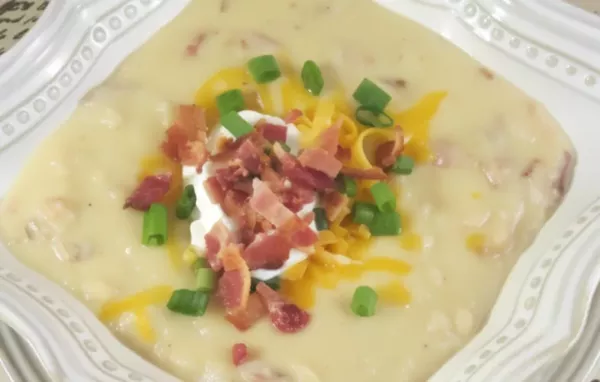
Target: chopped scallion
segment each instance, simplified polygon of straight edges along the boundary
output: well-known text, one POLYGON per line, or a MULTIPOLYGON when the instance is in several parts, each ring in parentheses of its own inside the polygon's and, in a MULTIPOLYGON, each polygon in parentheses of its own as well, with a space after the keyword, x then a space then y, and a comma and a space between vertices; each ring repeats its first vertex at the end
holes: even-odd
POLYGON ((267 285, 272 289, 275 290, 279 290, 281 285, 280 284, 280 279, 279 277, 275 277, 268 280, 264 281, 260 279, 252 278, 251 281, 251 292, 255 292, 257 286, 260 282, 264 282, 267 285))
POLYGON ((256 82, 260 84, 271 82, 275 80, 280 77, 281 73, 279 66, 276 59, 273 55, 265 55, 261 56, 255 57, 248 61, 248 68, 250 73, 256 82))
POLYGON ((384 112, 377 111, 376 109, 366 106, 359 106, 355 112, 355 119, 360 123, 365 126, 372 127, 388 127, 392 126, 394 122, 392 118, 384 112))
POLYGON ((377 207, 373 204, 362 202, 356 202, 353 207, 352 217, 354 222, 358 224, 363 224, 367 225, 372 222, 377 212, 377 207))
POLYGON ((395 162, 390 169, 390 171, 398 174, 407 175, 411 174, 413 170, 415 163, 412 157, 402 155, 402 156, 398 157, 395 162))
POLYGON ((237 138, 241 137, 253 131, 253 126, 246 121, 235 111, 231 111, 221 117, 221 123, 231 134, 237 138))
POLYGON ((209 267, 209 264, 206 258, 204 257, 198 257, 193 266, 194 271, 197 271, 198 269, 205 268, 209 267))
POLYGON ((341 178, 341 192, 345 194, 349 197, 355 197, 357 193, 357 183, 355 179, 348 176, 343 175, 341 178))
POLYGON ((369 108, 376 112, 383 112, 384 110, 391 100, 391 96, 366 77, 357 88, 353 94, 353 98, 361 105, 369 108))
POLYGON ((188 219, 192 213, 193 210, 196 204, 196 197, 193 185, 189 184, 183 190, 181 197, 177 201, 175 212, 177 218, 182 219, 188 219))
POLYGON ((351 306, 351 310, 358 316, 365 317, 369 317, 374 315, 376 311, 376 307, 378 299, 378 296, 375 290, 370 287, 366 286, 358 286, 353 295, 351 306))
POLYGON ((291 150, 290 146, 288 145, 284 142, 279 142, 279 143, 283 149, 285 151, 289 153, 291 150))
POLYGON ((204 292, 210 292, 215 289, 216 281, 216 275, 214 271, 210 268, 200 268, 196 270, 196 286, 197 290, 204 292))
POLYGON ((304 63, 301 73, 301 76, 305 89, 312 94, 316 96, 320 95, 321 92, 324 86, 324 80, 320 69, 316 63, 311 60, 309 60, 304 63))
POLYGON ((376 205, 380 211, 391 211, 395 210, 396 206, 396 197, 394 193, 388 184, 384 182, 379 182, 372 185, 370 189, 372 195, 376 205))
POLYGON ((167 239, 167 230, 168 214, 167 209, 164 205, 157 203, 153 203, 150 207, 144 214, 143 223, 142 244, 149 246, 160 246, 166 243, 167 239))
POLYGON ((327 221, 326 211, 322 208, 314 208, 313 213, 314 211, 314 219, 316 227, 318 231, 326 230, 329 228, 328 219, 327 221))
POLYGON ((190 316, 201 316, 205 314, 209 300, 209 293, 194 290, 180 289, 173 292, 167 304, 167 308, 172 311, 178 313, 190 316))
POLYGON ((241 90, 237 89, 232 89, 222 93, 216 97, 216 106, 219 111, 220 115, 224 115, 232 111, 238 112, 244 109, 245 104, 243 95, 241 90))
POLYGON ((373 220, 367 226, 369 230, 373 236, 395 236, 401 233, 401 219, 399 214, 395 211, 378 211, 373 220))

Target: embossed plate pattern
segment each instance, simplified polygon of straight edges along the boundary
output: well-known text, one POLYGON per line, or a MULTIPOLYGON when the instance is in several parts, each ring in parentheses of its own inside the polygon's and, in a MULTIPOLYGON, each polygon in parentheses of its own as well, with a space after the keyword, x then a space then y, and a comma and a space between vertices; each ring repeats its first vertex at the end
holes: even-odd
MULTIPOLYGON (((579 163, 572 188, 563 204, 513 270, 482 332, 431 378, 433 382, 500 381, 550 381, 557 366, 579 337, 586 322, 589 306, 600 276, 600 157, 594 143, 600 141, 600 131, 595 126, 600 117, 600 29, 583 17, 541 0, 378 0, 382 6, 411 18, 440 34, 545 104, 568 131, 578 151, 579 163)), ((121 60, 179 12, 188 0, 54 0, 31 32, 16 47, 0 57, 0 153, 0 194, 4 192, 34 147, 69 115, 86 91, 106 78, 121 60)), ((84 306, 59 287, 22 265, 0 244, 0 318, 9 323, 38 349, 42 363, 59 379, 78 381, 173 381, 177 380, 143 360, 118 342, 84 306)))

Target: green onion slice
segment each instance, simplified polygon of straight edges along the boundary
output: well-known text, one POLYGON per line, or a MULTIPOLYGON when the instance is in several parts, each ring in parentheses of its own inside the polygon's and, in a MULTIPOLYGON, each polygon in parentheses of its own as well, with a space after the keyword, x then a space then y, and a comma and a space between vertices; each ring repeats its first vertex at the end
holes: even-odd
POLYGON ((372 195, 376 205, 380 211, 392 211, 396 209, 396 197, 394 193, 387 183, 383 182, 379 182, 372 185, 370 189, 372 195))
POLYGON ((401 219, 399 214, 395 211, 380 211, 376 213, 374 218, 367 226, 369 230, 373 236, 395 236, 400 234, 401 230, 401 219))
POLYGON ((391 96, 366 77, 359 85, 353 94, 353 98, 361 105, 366 107, 376 112, 383 112, 384 110, 391 100, 391 96))
POLYGON ((257 83, 262 84, 274 81, 281 76, 281 72, 277 61, 273 55, 264 55, 262 56, 255 57, 248 61, 248 68, 250 73, 254 79, 257 83))
POLYGON ((237 89, 232 89, 222 93, 216 97, 216 106, 219 111, 220 115, 224 115, 232 111, 240 111, 244 109, 245 103, 243 95, 241 90, 237 89))
POLYGON ((394 121, 389 115, 384 112, 380 112, 373 108, 368 106, 359 106, 355 112, 355 119, 360 123, 365 126, 372 127, 389 127, 393 125, 394 121))
POLYGON ((210 268, 200 268, 196 270, 196 286, 197 290, 204 292, 210 292, 214 290, 216 285, 216 275, 214 271, 210 268))
POLYGON ((193 266, 194 271, 196 271, 202 268, 208 268, 209 266, 209 264, 206 258, 204 257, 198 257, 193 266))
POLYGON ((407 175, 411 174, 413 170, 415 163, 412 157, 402 155, 402 156, 398 157, 395 162, 390 169, 390 171, 398 174, 407 175))
POLYGON ((370 287, 366 286, 358 286, 354 292, 351 304, 351 311, 358 316, 365 317, 369 317, 374 315, 376 311, 376 307, 378 299, 378 296, 375 290, 370 287))
POLYGON ((150 207, 144 214, 143 223, 142 244, 149 246, 160 246, 166 243, 167 239, 167 230, 168 214, 167 209, 164 205, 157 203, 153 203, 150 207))
POLYGON ((281 281, 279 277, 274 277, 274 278, 264 281, 260 279, 252 278, 251 281, 251 292, 255 292, 256 290, 257 285, 261 282, 263 282, 267 285, 272 289, 275 290, 279 290, 281 286, 279 281, 281 281))
POLYGON ((279 142, 279 143, 283 149, 285 151, 289 153, 291 150, 290 146, 288 145, 284 142, 279 142))
POLYGON ((356 202, 353 207, 352 215, 354 223, 367 225, 372 222, 377 212, 377 208, 374 204, 362 202, 356 202))
POLYGON ((355 197, 357 193, 357 183, 355 179, 348 176, 343 175, 341 178, 341 192, 345 194, 350 197, 355 197))
POLYGON ((196 204, 196 197, 193 185, 189 184, 183 190, 181 197, 177 201, 175 212, 177 218, 182 219, 188 219, 192 213, 193 210, 196 204))
POLYGON ((185 289, 180 289, 173 292, 167 304, 168 309, 174 312, 190 316, 202 316, 205 314, 209 300, 209 294, 205 292, 185 289))
POLYGON ((253 126, 243 119, 236 111, 231 111, 221 117, 221 123, 234 137, 239 138, 253 131, 253 126))
POLYGON ((301 76, 305 89, 312 94, 316 96, 320 95, 321 92, 324 86, 324 80, 320 69, 316 63, 311 60, 309 60, 304 63, 301 73, 301 76))
POLYGON ((313 208, 315 224, 318 231, 327 230, 329 227, 325 209, 317 207, 319 208, 313 208))

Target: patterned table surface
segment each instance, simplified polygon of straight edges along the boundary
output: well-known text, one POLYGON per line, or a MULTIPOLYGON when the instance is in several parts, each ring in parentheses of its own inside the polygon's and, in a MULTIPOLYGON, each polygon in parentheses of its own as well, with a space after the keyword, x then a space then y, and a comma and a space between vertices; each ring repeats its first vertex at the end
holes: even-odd
MULTIPOLYGON (((0 324, 0 382, 38 382, 50 381, 47 377, 41 374, 35 364, 37 364, 35 353, 28 345, 20 340, 17 335, 4 325, 0 324)), ((49 0, 0 0, 0 55, 9 49, 33 27, 45 8, 48 6, 49 0)), ((593 13, 600 15, 600 0, 565 0, 571 3, 593 13)), ((600 370, 596 376, 600 381, 600 370)), ((547 0, 551 2, 560 0, 547 0)))

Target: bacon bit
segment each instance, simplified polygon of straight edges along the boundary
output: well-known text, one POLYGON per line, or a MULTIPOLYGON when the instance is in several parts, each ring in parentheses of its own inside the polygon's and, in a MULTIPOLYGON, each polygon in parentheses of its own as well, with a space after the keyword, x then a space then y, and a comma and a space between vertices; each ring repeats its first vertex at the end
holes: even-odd
POLYGON ((241 166, 251 173, 255 174, 259 174, 264 164, 261 160, 261 153, 260 149, 256 146, 249 140, 245 140, 241 145, 236 152, 237 156, 241 161, 241 166))
POLYGON ((223 202, 225 195, 225 191, 221 185, 216 176, 211 176, 204 181, 203 185, 210 199, 213 204, 220 204, 223 202))
POLYGON ((145 177, 133 192, 127 199, 123 207, 124 209, 131 207, 136 210, 145 211, 154 203, 160 202, 169 190, 172 178, 171 174, 160 174, 145 177))
POLYGON ((521 173, 521 177, 527 178, 531 176, 533 173, 536 167, 540 164, 540 160, 536 158, 531 161, 530 162, 521 173))
POLYGON ((277 269, 281 267, 289 257, 289 252, 292 248, 290 241, 287 237, 278 232, 268 234, 257 234, 254 240, 244 251, 242 256, 251 270, 258 269, 277 269))
POLYGON ((342 162, 350 161, 352 153, 351 150, 338 145, 337 151, 335 157, 342 162))
POLYGON ((232 350, 232 359, 233 363, 236 367, 244 363, 248 360, 248 350, 247 346, 243 343, 237 343, 233 345, 232 350))
POLYGON ((485 67, 481 67, 480 69, 479 67, 479 73, 483 75, 487 80, 493 80, 495 77, 494 73, 489 69, 485 67))
POLYGON ((393 141, 386 142, 378 146, 375 156, 376 158, 376 164, 382 168, 386 168, 392 166, 395 162, 397 158, 401 155, 404 149, 404 136, 403 129, 399 126, 395 126, 395 140, 393 141))
MULTIPOLYGON (((321 148, 311 148, 303 151, 298 158, 299 162, 304 166, 308 168, 322 172, 331 178, 335 178, 343 166, 342 163, 327 151, 321 148)), ((337 143, 334 149, 334 154, 337 150, 337 143)))
POLYGON ((226 194, 221 206, 225 214, 230 217, 236 217, 243 213, 243 208, 248 198, 249 194, 245 193, 241 191, 231 189, 233 190, 226 191, 226 194))
POLYGON ((345 175, 359 179, 378 180, 383 180, 387 179, 387 174, 379 167, 373 167, 366 169, 355 168, 347 167, 343 167, 340 172, 345 175))
POLYGON ((285 206, 295 213, 299 212, 303 207, 306 204, 313 202, 315 198, 315 191, 297 184, 293 184, 292 187, 286 188, 280 191, 280 196, 282 201, 285 206))
POLYGON ((251 280, 250 270, 240 253, 240 248, 234 244, 229 244, 222 253, 222 261, 225 272, 219 279, 217 293, 226 309, 226 311, 234 313, 238 311, 246 309, 248 300, 250 294, 251 280))
POLYGON ((246 331, 267 314, 267 310, 262 300, 258 294, 251 294, 248 298, 246 309, 241 309, 235 312, 227 312, 225 318, 239 330, 242 331, 246 331))
POLYGON ((220 220, 214 224, 210 231, 205 235, 206 253, 206 259, 213 270, 220 271, 223 266, 221 258, 222 258, 225 250, 234 240, 234 235, 229 230, 222 220, 220 220))
POLYGON ((260 124, 259 128, 264 138, 272 142, 278 141, 285 142, 287 138, 287 127, 282 125, 278 125, 265 122, 260 124))
POLYGON ((572 180, 573 170, 575 163, 573 155, 569 152, 565 151, 564 154, 563 165, 560 171, 559 176, 557 180, 554 185, 557 190, 560 197, 564 197, 569 187, 572 180))
POLYGON ((289 111, 284 118, 284 122, 287 124, 290 123, 294 123, 297 119, 303 115, 302 111, 298 109, 293 109, 289 111))
POLYGON ((220 168, 216 170, 214 175, 221 186, 225 190, 232 189, 236 183, 244 181, 249 179, 250 173, 243 165, 240 159, 230 161, 229 166, 220 168))
POLYGON ((192 39, 192 40, 186 47, 185 54, 190 57, 198 55, 197 54, 199 49, 203 44, 209 36, 213 34, 212 32, 202 32, 192 39))
POLYGON ((260 282, 257 286, 256 290, 267 307, 272 324, 280 331, 284 333, 295 333, 305 328, 308 324, 310 320, 310 315, 295 304, 288 303, 275 291, 263 282, 260 282))
POLYGON ((296 183, 310 187, 316 190, 322 190, 333 189, 336 187, 334 179, 323 173, 312 169, 303 168, 298 165, 297 167, 283 170, 283 174, 287 176, 293 183, 296 183))
POLYGON ((273 169, 269 167, 265 167, 260 177, 263 182, 267 183, 270 189, 276 193, 283 189, 285 184, 285 179, 273 169))
POLYGON ((332 156, 336 154, 338 149, 338 144, 343 120, 340 118, 330 127, 322 132, 319 141, 319 147, 332 156))
POLYGON ((330 221, 336 221, 340 215, 348 205, 350 200, 348 196, 341 193, 337 191, 332 190, 325 193, 323 198, 323 202, 327 218, 330 221))
POLYGON ((318 236, 309 226, 310 222, 314 219, 314 215, 306 216, 306 220, 300 218, 295 214, 293 219, 291 219, 279 228, 279 231, 288 237, 291 243, 294 248, 308 248, 314 245, 318 240, 318 236))
POLYGON ((268 221, 277 227, 280 226, 296 217, 294 213, 284 206, 277 196, 269 187, 266 183, 256 178, 253 181, 253 193, 250 199, 250 205, 255 211, 261 215, 268 221))
POLYGON ((198 172, 200 172, 204 163, 208 160, 209 154, 206 148, 207 134, 206 116, 204 109, 198 107, 194 105, 180 105, 177 119, 170 128, 166 132, 167 138, 162 144, 163 152, 170 158, 175 161, 184 165, 195 166, 198 172))
POLYGON ((385 79, 381 79, 381 83, 382 82, 393 88, 397 90, 406 88, 407 84, 407 81, 403 79, 399 78, 387 78, 385 79))

